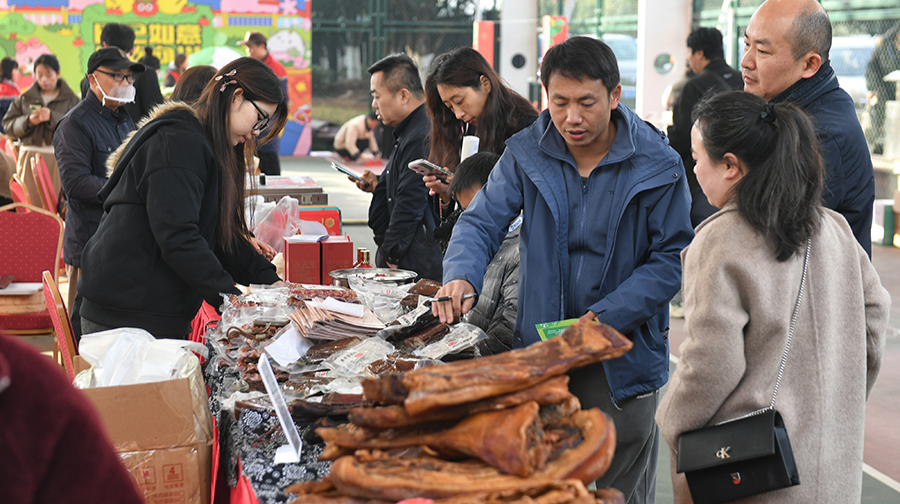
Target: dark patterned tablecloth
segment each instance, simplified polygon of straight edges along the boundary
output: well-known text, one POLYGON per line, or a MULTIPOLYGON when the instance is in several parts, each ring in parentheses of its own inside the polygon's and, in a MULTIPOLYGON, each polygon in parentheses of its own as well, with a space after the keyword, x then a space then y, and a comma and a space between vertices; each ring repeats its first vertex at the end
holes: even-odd
POLYGON ((238 481, 237 463, 240 459, 242 475, 248 479, 261 504, 278 504, 290 502, 296 498, 282 492, 285 488, 294 483, 321 479, 329 474, 331 461, 321 462, 317 460, 324 448, 324 442, 313 442, 312 425, 298 425, 303 443, 300 463, 274 465, 276 449, 288 442, 276 416, 267 412, 248 409, 239 409, 236 418, 233 411, 222 409, 221 401, 229 394, 225 384, 237 375, 237 369, 219 365, 215 358, 211 358, 207 369, 206 378, 210 391, 209 399, 211 411, 219 426, 220 464, 225 465, 229 487, 234 487, 238 481))

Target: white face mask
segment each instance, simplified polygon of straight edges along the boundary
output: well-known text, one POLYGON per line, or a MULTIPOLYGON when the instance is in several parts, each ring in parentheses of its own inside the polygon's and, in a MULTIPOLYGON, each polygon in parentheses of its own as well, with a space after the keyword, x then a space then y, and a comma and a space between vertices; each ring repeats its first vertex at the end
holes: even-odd
POLYGON ((107 94, 99 83, 99 81, 95 74, 95 82, 103 95, 102 104, 106 107, 106 100, 108 99, 122 104, 134 102, 136 91, 133 84, 129 84, 125 81, 115 87, 107 94))

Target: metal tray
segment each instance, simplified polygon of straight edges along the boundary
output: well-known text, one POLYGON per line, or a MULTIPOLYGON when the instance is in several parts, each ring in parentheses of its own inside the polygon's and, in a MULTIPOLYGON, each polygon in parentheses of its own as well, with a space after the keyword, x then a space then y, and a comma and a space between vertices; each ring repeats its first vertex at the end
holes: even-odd
POLYGON ((330 275, 333 281, 333 285, 347 287, 349 288, 348 277, 359 277, 365 279, 376 280, 383 283, 391 285, 399 285, 409 283, 416 279, 417 273, 413 271, 387 268, 350 268, 331 271, 330 275))

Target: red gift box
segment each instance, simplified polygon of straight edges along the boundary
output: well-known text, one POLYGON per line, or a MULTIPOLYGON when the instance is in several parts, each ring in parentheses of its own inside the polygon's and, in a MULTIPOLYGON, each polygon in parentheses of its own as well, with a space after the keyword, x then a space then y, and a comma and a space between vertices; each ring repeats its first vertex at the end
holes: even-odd
POLYGON ((331 236, 340 236, 342 233, 342 226, 340 209, 335 206, 305 206, 301 205, 299 208, 299 218, 306 221, 320 222, 327 229, 327 233, 331 236))
POLYGON ((285 280, 293 283, 316 284, 320 284, 322 280, 321 273, 321 250, 319 242, 314 242, 292 241, 292 238, 284 238, 283 248, 284 258, 284 268, 285 280))
POLYGON ((320 242, 321 246, 321 284, 328 285, 332 283, 332 279, 329 274, 332 271, 342 269, 353 268, 354 246, 349 236, 329 236, 328 238, 320 242))

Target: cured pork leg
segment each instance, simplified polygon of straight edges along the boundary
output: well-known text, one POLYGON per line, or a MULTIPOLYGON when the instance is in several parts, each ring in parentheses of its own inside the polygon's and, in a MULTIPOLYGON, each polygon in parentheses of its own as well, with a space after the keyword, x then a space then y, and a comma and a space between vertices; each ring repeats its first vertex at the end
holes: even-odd
POLYGON ((454 420, 482 412, 501 410, 534 400, 541 406, 556 404, 574 398, 568 389, 569 376, 560 375, 541 382, 532 387, 511 393, 474 402, 450 406, 417 416, 410 415, 403 406, 397 405, 350 409, 349 420, 354 424, 368 429, 379 430, 406 427, 424 423, 454 420))
POLYGON ((633 344, 614 329, 604 324, 581 321, 567 328, 561 335, 525 348, 477 359, 459 361, 439 366, 432 366, 401 374, 363 380, 364 395, 369 402, 385 404, 402 404, 410 415, 414 416, 442 408, 521 390, 552 377, 564 374, 570 369, 618 357, 630 349, 633 344))
POLYGON ((530 475, 545 462, 545 450, 543 444, 543 433, 539 413, 540 405, 532 401, 508 410, 480 413, 466 418, 450 429, 435 432, 407 434, 394 437, 392 431, 385 431, 371 438, 364 429, 338 429, 320 428, 315 431, 326 443, 354 449, 390 449, 426 445, 439 451, 448 450, 477 458, 505 473, 525 477, 530 475))
POLYGON ((605 489, 593 493, 589 492, 581 481, 573 479, 562 481, 531 484, 526 483, 520 488, 505 491, 470 494, 444 499, 435 500, 432 504, 625 504, 624 497, 621 492, 611 489, 605 489))
POLYGON ((576 412, 565 425, 551 431, 555 442, 566 446, 552 451, 556 457, 534 472, 527 478, 506 474, 479 460, 472 459, 459 462, 446 461, 431 456, 421 455, 405 458, 379 451, 359 450, 352 456, 344 456, 335 461, 331 469, 331 481, 342 494, 358 497, 394 500, 417 497, 446 498, 467 493, 491 492, 513 490, 528 484, 547 483, 555 480, 577 478, 586 484, 600 477, 607 469, 615 447, 615 430, 611 420, 598 409, 576 412))

